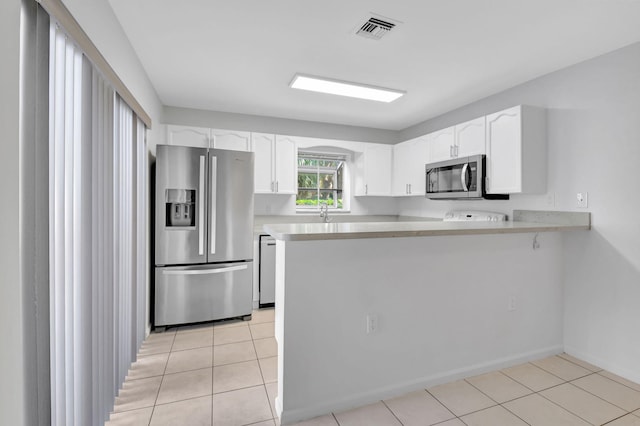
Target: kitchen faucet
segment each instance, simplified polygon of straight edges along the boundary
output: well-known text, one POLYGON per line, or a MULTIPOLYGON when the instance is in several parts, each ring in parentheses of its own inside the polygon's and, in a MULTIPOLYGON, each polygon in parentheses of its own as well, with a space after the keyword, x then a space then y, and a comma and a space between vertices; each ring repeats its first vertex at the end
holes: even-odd
POLYGON ((323 218, 324 222, 326 223, 330 222, 328 207, 329 206, 325 203, 320 206, 320 217, 323 218))

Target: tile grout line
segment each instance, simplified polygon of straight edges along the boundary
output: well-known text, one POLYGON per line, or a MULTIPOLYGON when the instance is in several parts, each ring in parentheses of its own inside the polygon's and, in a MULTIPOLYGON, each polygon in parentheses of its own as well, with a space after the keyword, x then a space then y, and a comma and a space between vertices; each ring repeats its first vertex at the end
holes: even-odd
MULTIPOLYGON (((612 381, 616 383, 634 391, 640 393, 640 390, 636 389, 621 382, 612 378, 606 376, 600 373, 607 370, 601 370, 598 372, 593 373, 596 374, 604 378, 612 381)), ((634 382, 630 381, 630 379, 629 382, 634 383, 634 382)), ((610 372, 609 372, 611 374, 615 374, 610 372)), ((624 378, 622 376, 621 378, 624 379, 624 378)), ((625 380, 629 380, 628 379, 625 379, 625 380)))
POLYGON ((216 352, 214 349, 216 345, 216 331, 215 327, 211 327, 211 411, 209 414, 209 418, 211 421, 211 426, 213 426, 213 420, 214 416, 213 411, 215 410, 215 406, 213 402, 213 386, 214 386, 213 382, 214 378, 213 369, 216 363, 216 352))
MULTIPOLYGON (((569 382, 569 380, 565 379, 543 367, 536 364, 535 365, 534 361, 530 362, 529 363, 542 370, 560 379, 566 381, 564 382, 569 382)), ((583 375, 570 380, 576 380, 580 378, 588 376, 596 373, 578 365, 578 367, 582 368, 584 370, 588 371, 588 374, 583 375)), ((571 362, 557 355, 553 355, 552 357, 556 357, 568 362, 571 363, 571 362)), ((534 360, 537 361, 541 361, 539 360, 534 360)), ((576 365, 578 364, 573 364, 576 365)))
POLYGON ((600 370, 594 371, 590 369, 573 361, 562 356, 562 354, 564 354, 570 356, 570 355, 565 352, 564 352, 561 354, 555 355, 558 356, 560 358, 582 368, 590 371, 593 373, 597 373, 604 370, 597 366, 593 365, 595 367, 599 369, 600 370))
MULTIPOLYGON (((507 401, 501 402, 503 403, 497 401, 483 391, 472 383, 465 379, 463 380, 493 401, 498 405, 496 405, 472 412, 464 415, 465 416, 481 411, 486 410, 499 406, 506 410, 527 425, 532 426, 527 422, 521 418, 515 413, 511 412, 508 408, 503 406, 503 404, 522 398, 529 396, 536 392, 523 385, 522 386, 530 390, 533 393, 516 398, 507 401)), ((498 370, 498 372, 503 374, 505 376, 517 383, 519 383, 512 378, 498 370)), ((467 423, 463 420, 460 415, 459 419, 465 424, 467 423)))
MULTIPOLYGON (((630 411, 625 408, 615 404, 614 403, 603 398, 599 395, 597 395, 586 389, 584 389, 577 385, 572 382, 566 382, 585 392, 596 397, 597 398, 616 407, 617 407, 628 414, 630 414, 634 412, 637 408, 630 411)), ((580 379, 575 380, 579 380, 583 378, 584 377, 580 377, 580 379)))
POLYGON ((253 337, 253 333, 249 325, 249 332, 251 337, 251 341, 256 357, 256 359, 262 380, 262 386, 264 390, 267 397, 267 402, 269 406, 269 409, 272 415, 272 419, 276 418, 276 414, 273 409, 269 395, 267 391, 266 386, 264 375, 257 353, 257 350, 255 346, 255 342, 253 337))
POLYGON ((159 396, 160 391, 162 387, 162 383, 164 382, 164 378, 168 364, 171 353, 171 349, 172 349, 175 342, 175 337, 176 339, 177 332, 174 332, 170 351, 168 356, 160 383, 160 384, 158 388, 152 409, 151 416, 149 417, 149 421, 148 426, 150 426, 151 422, 153 418, 153 414, 155 413, 155 408, 157 404, 157 400, 159 396))
MULTIPOLYGON (((579 386, 578 386, 571 381, 572 382, 566 382, 569 384, 601 400, 622 410, 627 414, 631 414, 634 410, 630 411, 625 408, 619 406, 614 403, 603 398, 598 395, 595 394, 586 389, 584 389, 579 386)), ((578 379, 574 379, 577 380, 582 379, 580 378, 578 379)))
MULTIPOLYGON (((531 426, 531 424, 526 421, 526 420, 522 418, 516 413, 508 409, 510 408, 507 407, 503 405, 507 403, 508 402, 514 401, 516 400, 521 398, 516 398, 516 399, 511 400, 506 402, 502 404, 500 404, 501 407, 519 419, 525 424, 529 426, 531 426)), ((521 397, 522 398, 524 398, 536 394, 534 393, 528 395, 521 397)))
POLYGON ((383 405, 393 416, 400 424, 400 425, 404 426, 404 425, 400 419, 397 416, 390 408, 385 402, 384 400, 380 400, 380 401, 383 405))
MULTIPOLYGON (((555 405, 567 412, 575 416, 589 424, 593 424, 591 422, 587 420, 565 407, 548 398, 540 392, 543 392, 541 391, 536 394, 545 399, 555 405)), ((569 383, 569 384, 571 383, 567 382, 564 384, 569 383)))
POLYGON ((631 414, 632 413, 628 413, 621 416, 611 420, 601 425, 603 426, 608 425, 614 422, 627 416, 631 414))

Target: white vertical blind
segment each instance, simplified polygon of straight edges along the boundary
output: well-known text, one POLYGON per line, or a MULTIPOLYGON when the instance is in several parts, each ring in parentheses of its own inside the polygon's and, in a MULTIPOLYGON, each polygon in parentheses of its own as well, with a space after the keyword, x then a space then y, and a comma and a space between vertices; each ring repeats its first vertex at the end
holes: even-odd
POLYGON ((136 242, 137 246, 135 250, 136 260, 136 287, 137 289, 135 298, 136 304, 136 316, 135 320, 136 326, 136 336, 134 342, 134 352, 143 343, 146 332, 146 314, 147 294, 146 290, 147 276, 147 213, 147 173, 148 169, 147 164, 146 126, 140 118, 136 118, 135 129, 135 159, 134 164, 136 167, 136 185, 135 198, 137 207, 136 220, 136 242))
POLYGON ((117 392, 144 337, 145 324, 146 252, 146 178, 146 149, 144 139, 145 127, 129 107, 113 90, 77 47, 54 22, 51 27, 50 76, 50 253, 51 371, 52 425, 100 425, 107 419, 117 392))

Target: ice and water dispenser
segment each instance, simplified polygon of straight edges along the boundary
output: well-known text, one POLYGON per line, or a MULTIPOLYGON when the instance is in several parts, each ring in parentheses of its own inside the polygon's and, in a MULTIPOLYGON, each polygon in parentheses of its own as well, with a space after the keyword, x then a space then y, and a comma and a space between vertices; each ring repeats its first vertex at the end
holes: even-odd
POLYGON ((166 189, 165 194, 166 216, 166 228, 174 228, 195 227, 196 219, 196 190, 178 189, 166 189))

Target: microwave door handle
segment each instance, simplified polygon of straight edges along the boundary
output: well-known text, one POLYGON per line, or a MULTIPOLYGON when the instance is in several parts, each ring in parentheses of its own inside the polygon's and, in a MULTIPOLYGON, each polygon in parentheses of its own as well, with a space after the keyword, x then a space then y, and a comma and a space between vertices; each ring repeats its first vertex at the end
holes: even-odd
POLYGON ((464 192, 468 192, 469 191, 467 183, 467 179, 466 179, 468 167, 469 167, 469 163, 465 163, 462 168, 461 175, 461 181, 464 192))

